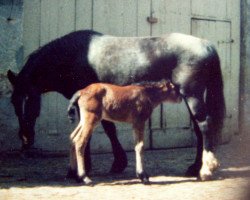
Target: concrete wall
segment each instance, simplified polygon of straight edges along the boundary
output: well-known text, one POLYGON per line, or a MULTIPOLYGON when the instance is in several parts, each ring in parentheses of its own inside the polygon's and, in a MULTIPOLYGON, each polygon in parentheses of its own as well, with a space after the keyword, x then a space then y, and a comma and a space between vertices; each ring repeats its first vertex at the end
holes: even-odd
POLYGON ((18 72, 22 66, 23 58, 23 0, 17 0, 13 1, 9 0, 0 0, 0 132, 1 136, 0 139, 0 143, 1 149, 11 149, 16 148, 20 146, 20 142, 17 136, 18 124, 14 113, 13 108, 10 102, 11 86, 8 80, 7 81, 6 73, 9 68, 17 72, 18 72), (13 142, 4 142, 7 140, 11 140, 13 142))

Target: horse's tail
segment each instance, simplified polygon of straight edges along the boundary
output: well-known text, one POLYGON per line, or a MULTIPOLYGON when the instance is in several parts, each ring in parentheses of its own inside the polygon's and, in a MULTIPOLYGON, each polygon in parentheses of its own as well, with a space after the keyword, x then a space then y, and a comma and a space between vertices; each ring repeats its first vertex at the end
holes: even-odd
POLYGON ((75 121, 76 109, 78 109, 77 106, 78 108, 77 102, 80 97, 80 91, 77 91, 70 100, 69 105, 67 110, 68 116, 69 119, 72 124, 75 121))
POLYGON ((208 111, 208 115, 211 117, 212 127, 211 126, 213 133, 211 137, 212 137, 212 145, 217 145, 218 143, 221 139, 221 131, 223 127, 223 123, 225 115, 226 110, 225 106, 225 102, 223 90, 223 81, 220 63, 220 60, 217 52, 215 48, 212 48, 211 56, 210 59, 211 59, 210 66, 209 81, 208 79, 207 89, 206 102, 208 111))

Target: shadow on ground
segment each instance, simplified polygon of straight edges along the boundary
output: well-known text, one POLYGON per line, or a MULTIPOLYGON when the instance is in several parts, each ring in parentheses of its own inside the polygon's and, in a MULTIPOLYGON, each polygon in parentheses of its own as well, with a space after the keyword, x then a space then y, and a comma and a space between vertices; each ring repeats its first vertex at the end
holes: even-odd
MULTIPOLYGON (((74 187, 78 185, 74 180, 66 180, 65 177, 67 172, 68 162, 68 157, 65 155, 53 154, 46 152, 39 151, 30 156, 25 156, 18 152, 6 152, 1 154, 0 163, 0 188, 23 187, 50 186, 53 187, 74 187)), ((146 151, 145 153, 146 169, 152 180, 150 185, 157 185, 178 184, 188 182, 199 182, 194 178, 188 178, 184 176, 187 169, 192 163, 195 157, 195 148, 188 148, 186 149, 178 149, 164 150, 146 151), (154 179, 159 176, 170 177, 163 180, 154 179)), ((233 178, 250 177, 250 163, 248 154, 246 154, 247 150, 240 144, 242 140, 238 136, 237 139, 228 145, 222 145, 218 151, 218 157, 221 162, 221 169, 216 173, 213 181, 233 178)), ((125 185, 142 184, 135 177, 135 167, 134 152, 128 152, 128 166, 122 174, 113 174, 109 173, 113 160, 112 154, 96 154, 92 156, 92 171, 90 176, 96 184, 117 185, 125 185)))

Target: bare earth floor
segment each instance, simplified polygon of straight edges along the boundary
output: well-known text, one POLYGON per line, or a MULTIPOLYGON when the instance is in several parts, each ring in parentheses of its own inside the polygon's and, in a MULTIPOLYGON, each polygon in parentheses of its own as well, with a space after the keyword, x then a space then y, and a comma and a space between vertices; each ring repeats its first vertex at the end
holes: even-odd
POLYGON ((143 199, 173 199, 177 200, 181 199, 202 200, 250 200, 250 194, 247 198, 247 193, 250 189, 250 161, 249 148, 250 136, 239 135, 241 136, 234 136, 230 144, 222 145, 218 150, 217 155, 221 163, 220 169, 216 173, 213 180, 205 182, 200 182, 193 178, 184 177, 185 171, 194 160, 195 152, 194 148, 168 150, 145 151, 146 169, 150 176, 151 185, 143 185, 135 178, 134 153, 132 152, 127 153, 129 164, 123 174, 112 174, 108 173, 112 163, 113 158, 112 154, 103 154, 93 155, 92 161, 93 167, 91 178, 95 183, 94 187, 77 185, 73 180, 65 180, 68 163, 68 157, 42 153, 38 154, 32 158, 25 157, 15 152, 7 152, 0 154, 0 200, 25 200, 29 199, 36 200, 44 199, 49 200, 57 200, 80 199, 88 200, 115 199, 134 199, 138 200, 143 199))

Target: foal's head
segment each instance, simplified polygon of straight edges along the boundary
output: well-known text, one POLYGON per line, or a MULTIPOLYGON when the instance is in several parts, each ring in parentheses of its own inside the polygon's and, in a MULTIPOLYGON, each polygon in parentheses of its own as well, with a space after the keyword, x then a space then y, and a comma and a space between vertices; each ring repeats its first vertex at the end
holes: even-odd
POLYGON ((178 87, 175 86, 171 81, 167 80, 161 80, 163 81, 155 82, 150 82, 142 83, 146 90, 149 94, 153 95, 154 99, 155 99, 160 102, 168 101, 171 102, 176 103, 180 103, 181 101, 181 96, 178 87))

